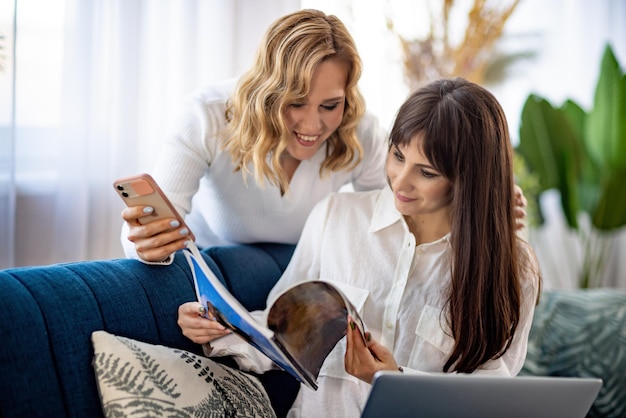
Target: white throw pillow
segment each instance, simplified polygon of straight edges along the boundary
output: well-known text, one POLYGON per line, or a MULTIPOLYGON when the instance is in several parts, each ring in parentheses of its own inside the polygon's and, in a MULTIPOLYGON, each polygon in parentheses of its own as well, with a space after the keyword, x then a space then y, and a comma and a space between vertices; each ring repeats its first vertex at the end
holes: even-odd
POLYGON ((102 331, 96 331, 91 335, 94 351, 93 363, 104 414, 107 418, 132 416, 147 417, 276 417, 268 397, 259 380, 241 371, 227 367, 202 356, 182 350, 137 341, 102 331))

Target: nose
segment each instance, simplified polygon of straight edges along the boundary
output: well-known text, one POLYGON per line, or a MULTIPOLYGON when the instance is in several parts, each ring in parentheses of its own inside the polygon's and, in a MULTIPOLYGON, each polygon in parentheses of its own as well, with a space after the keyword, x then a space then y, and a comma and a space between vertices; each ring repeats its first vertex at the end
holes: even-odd
POLYGON ((305 111, 302 116, 303 116, 300 122, 301 128, 299 128, 309 134, 314 134, 318 133, 322 130, 323 126, 323 121, 319 109, 311 107, 305 111))
POLYGON ((414 188, 411 168, 406 165, 396 172, 395 176, 391 178, 393 190, 406 192, 410 191, 414 188))

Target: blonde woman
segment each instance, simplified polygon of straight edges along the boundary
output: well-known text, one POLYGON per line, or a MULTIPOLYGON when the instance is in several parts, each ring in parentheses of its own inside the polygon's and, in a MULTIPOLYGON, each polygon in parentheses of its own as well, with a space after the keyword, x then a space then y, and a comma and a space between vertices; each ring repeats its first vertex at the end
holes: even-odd
MULTIPOLYGON (((296 244, 308 215, 317 202, 350 183, 357 192, 385 187, 384 169, 386 139, 375 118, 365 112, 365 103, 357 85, 362 65, 354 41, 344 25, 337 17, 315 10, 301 10, 278 19, 267 31, 257 53, 254 66, 239 79, 204 89, 190 96, 183 109, 177 130, 165 143, 152 174, 194 233, 197 245, 202 248, 237 243, 267 242, 296 244)), ((172 218, 141 225, 137 220, 151 211, 150 207, 135 206, 123 210, 122 242, 127 257, 140 259, 145 262, 171 264, 174 252, 183 248, 190 232, 172 218)), ((523 222, 525 201, 520 189, 517 189, 517 218, 523 222)))
MULTIPOLYGON (((369 190, 384 187, 385 137, 376 120, 365 112, 365 104, 357 85, 361 74, 361 61, 352 37, 339 19, 315 10, 301 10, 278 19, 267 31, 258 51, 253 67, 238 80, 207 88, 190 96, 185 105, 176 131, 165 143, 152 174, 192 230, 200 247, 257 242, 296 243, 312 207, 323 198, 347 184, 352 184, 355 190, 369 190)), ((171 218, 142 225, 136 220, 153 209, 138 206, 125 209, 121 214, 125 222, 122 234, 122 242, 127 256, 151 263, 171 264, 173 252, 183 248, 190 232, 171 218)))

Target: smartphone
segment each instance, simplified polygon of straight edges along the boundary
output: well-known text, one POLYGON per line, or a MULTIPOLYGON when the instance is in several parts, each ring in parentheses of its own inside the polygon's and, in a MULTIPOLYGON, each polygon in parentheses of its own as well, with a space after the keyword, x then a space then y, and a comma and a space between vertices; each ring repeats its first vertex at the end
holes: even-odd
POLYGON ((151 214, 138 218, 139 223, 146 224, 164 218, 176 218, 180 224, 189 230, 191 239, 195 239, 189 228, 156 182, 149 174, 144 173, 133 176, 122 178, 115 180, 113 184, 114 188, 127 206, 151 206, 154 210, 151 214))

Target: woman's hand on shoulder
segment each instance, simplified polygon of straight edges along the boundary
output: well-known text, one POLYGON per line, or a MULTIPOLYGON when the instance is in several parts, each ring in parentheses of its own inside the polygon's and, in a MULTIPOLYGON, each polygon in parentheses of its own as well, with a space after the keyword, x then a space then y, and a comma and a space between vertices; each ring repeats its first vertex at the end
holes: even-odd
POLYGON ((143 206, 126 207, 122 212, 122 217, 129 226, 128 240, 134 244, 138 256, 145 261, 152 262, 157 262, 166 260, 169 256, 179 250, 183 249, 187 240, 192 239, 189 231, 174 218, 162 219, 142 225, 138 220, 141 217, 147 216, 143 206))
POLYGON ((364 342, 359 329, 355 326, 351 326, 352 322, 350 317, 348 321, 347 338, 347 346, 344 358, 346 372, 368 383, 372 382, 375 373, 382 370, 392 370, 397 371, 399 368, 390 350, 371 338, 371 334, 366 332, 365 338, 368 342, 364 342))
POLYGON ((516 230, 522 230, 525 226, 527 201, 520 186, 516 184, 514 185, 515 201, 516 230))
POLYGON ((215 320, 205 317, 206 313, 206 309, 198 302, 188 302, 179 306, 178 311, 178 324, 182 331, 182 334, 197 344, 205 344, 220 337, 230 334, 232 332, 215 320))

